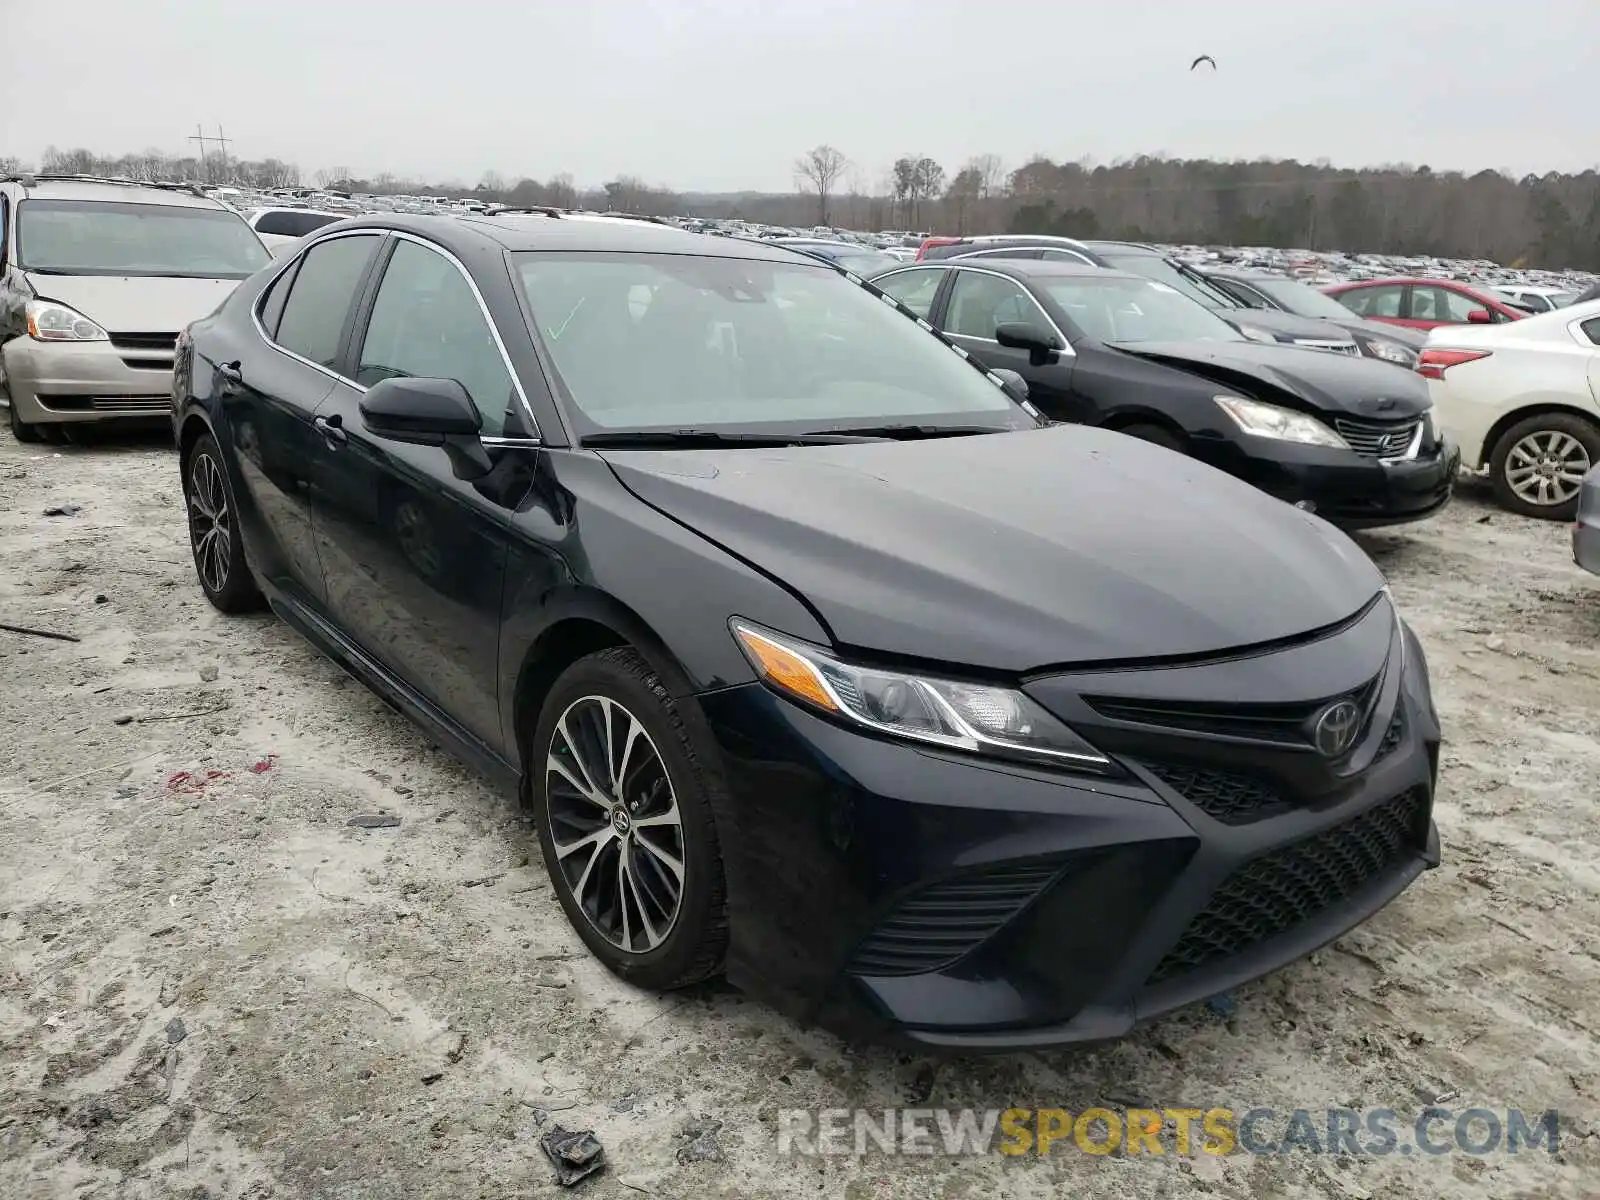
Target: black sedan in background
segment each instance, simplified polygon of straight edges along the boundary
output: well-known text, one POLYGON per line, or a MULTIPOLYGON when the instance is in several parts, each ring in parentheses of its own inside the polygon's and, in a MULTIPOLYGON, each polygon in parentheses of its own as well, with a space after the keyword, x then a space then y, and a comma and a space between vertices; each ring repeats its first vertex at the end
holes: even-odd
POLYGON ((1383 364, 1253 341, 1163 281, 1070 264, 994 257, 907 265, 872 281, 990 367, 1016 370, 1028 382, 1031 402, 1052 419, 1104 426, 1181 451, 1349 528, 1408 522, 1429 516, 1449 501, 1460 454, 1434 426, 1426 385, 1418 376, 1383 364))
POLYGON ((1200 464, 1114 432, 1046 425, 967 355, 846 273, 789 250, 629 222, 546 217, 366 217, 311 236, 290 260, 246 282, 180 342, 173 409, 195 566, 205 596, 227 613, 265 601, 303 635, 528 806, 559 904, 592 953, 624 979, 668 989, 719 973, 803 1019, 928 1046, 989 1050, 1106 1038, 1300 957, 1374 913, 1440 857, 1431 811, 1440 736, 1423 655, 1369 559, 1335 528, 1200 464))
POLYGON ((1357 342, 1362 354, 1409 369, 1414 369, 1427 336, 1424 332, 1400 326, 1369 321, 1352 312, 1332 297, 1298 280, 1264 272, 1250 272, 1233 269, 1199 268, 1209 283, 1250 308, 1268 312, 1281 312, 1330 322, 1346 328, 1357 342))

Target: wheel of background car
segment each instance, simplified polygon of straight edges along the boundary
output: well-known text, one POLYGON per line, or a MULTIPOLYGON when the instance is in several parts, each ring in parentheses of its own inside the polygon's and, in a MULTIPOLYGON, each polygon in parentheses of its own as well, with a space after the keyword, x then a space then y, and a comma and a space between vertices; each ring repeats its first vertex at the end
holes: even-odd
POLYGON ((1121 427, 1118 431, 1125 434, 1181 453, 1185 451, 1185 445, 1182 436, 1168 427, 1152 423, 1139 423, 1121 427))
POLYGON ((17 403, 13 400, 8 400, 8 418, 10 431, 17 442, 33 444, 43 440, 41 428, 36 424, 23 421, 19 416, 17 403))
POLYGON ((724 876, 707 783, 679 707, 642 657, 630 647, 615 647, 581 658, 559 677, 543 705, 530 746, 530 797, 545 864, 567 918, 593 953, 614 973, 644 988, 671 989, 697 982, 720 970, 728 941, 724 876))
POLYGON ((183 485, 192 553, 199 582, 210 603, 223 613, 238 613, 260 608, 265 603, 244 559, 233 491, 216 442, 208 433, 196 441, 183 465, 183 485))
POLYGON ((1496 443, 1490 459, 1490 475, 1498 502, 1513 512, 1537 518, 1567 521, 1575 517, 1582 478, 1600 459, 1600 428, 1576 414, 1556 412, 1533 416, 1511 426, 1496 443))

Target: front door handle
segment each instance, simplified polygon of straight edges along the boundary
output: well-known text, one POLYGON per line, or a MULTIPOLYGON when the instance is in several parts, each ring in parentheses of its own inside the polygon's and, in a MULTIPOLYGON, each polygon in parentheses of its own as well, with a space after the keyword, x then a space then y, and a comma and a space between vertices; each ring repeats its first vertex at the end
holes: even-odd
POLYGON ((313 425, 331 446, 344 445, 348 440, 348 436, 342 427, 342 417, 336 414, 330 417, 319 416, 314 418, 313 425))

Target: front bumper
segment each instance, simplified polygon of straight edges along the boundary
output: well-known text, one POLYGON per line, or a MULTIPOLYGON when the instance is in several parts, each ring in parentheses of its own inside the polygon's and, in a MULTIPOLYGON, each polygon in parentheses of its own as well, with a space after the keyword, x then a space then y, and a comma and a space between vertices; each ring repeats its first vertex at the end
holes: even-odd
POLYGON ((1447 438, 1438 438, 1412 459, 1389 463, 1346 450, 1300 445, 1250 436, 1196 448, 1196 456, 1287 502, 1305 505, 1332 523, 1347 529, 1373 527, 1418 521, 1434 514, 1449 502, 1460 463, 1460 449, 1447 438))
MULTIPOLYGON (((1408 683, 1383 681, 1354 761, 1372 758, 1361 771, 1246 818, 1216 808, 1218 781, 1243 776, 1215 770, 1173 775, 1181 746, 1214 756, 1221 743, 1153 734, 1114 720, 1098 731, 1077 713, 1075 725, 1130 766, 1132 778, 1115 783, 972 759, 859 736, 777 699, 756 684, 703 696, 732 799, 719 821, 728 876, 731 938, 728 972, 734 982, 791 1013, 853 1037, 949 1051, 997 1052, 1107 1039, 1303 957, 1378 911, 1440 857, 1431 814, 1439 735, 1418 648, 1408 683)), ((1057 680, 1034 694, 1045 703, 1057 680)))
POLYGON ((1579 505, 1573 530, 1573 558, 1579 567, 1600 576, 1600 467, 1596 467, 1589 475, 1580 494, 1579 505))
POLYGON ((29 423, 81 422, 123 418, 148 418, 168 415, 171 408, 173 348, 177 335, 141 334, 117 336, 112 342, 43 342, 24 336, 8 341, 3 348, 5 373, 10 400, 22 421, 29 423))

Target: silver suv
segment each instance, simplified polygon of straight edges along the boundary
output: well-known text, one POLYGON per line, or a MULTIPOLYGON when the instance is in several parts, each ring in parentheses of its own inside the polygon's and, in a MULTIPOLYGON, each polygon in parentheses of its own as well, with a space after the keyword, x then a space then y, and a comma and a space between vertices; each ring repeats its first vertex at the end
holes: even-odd
POLYGON ((18 175, 0 177, 0 388, 8 398, 10 429, 21 442, 56 436, 68 423, 165 414, 169 410, 174 349, 180 330, 217 308, 238 282, 272 261, 266 247, 238 213, 184 185, 158 185, 78 176, 18 175))

